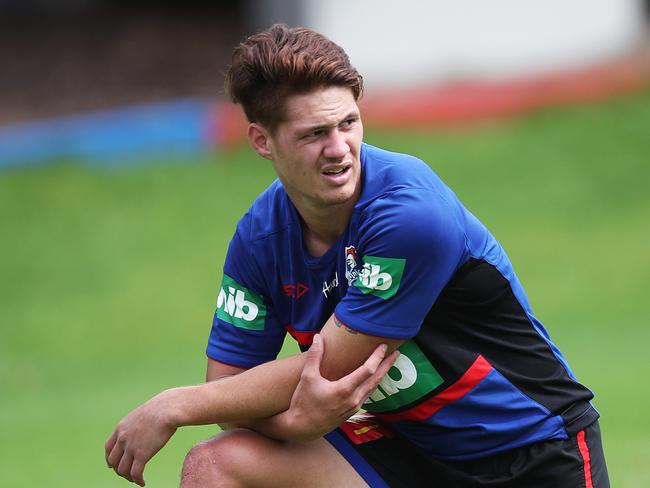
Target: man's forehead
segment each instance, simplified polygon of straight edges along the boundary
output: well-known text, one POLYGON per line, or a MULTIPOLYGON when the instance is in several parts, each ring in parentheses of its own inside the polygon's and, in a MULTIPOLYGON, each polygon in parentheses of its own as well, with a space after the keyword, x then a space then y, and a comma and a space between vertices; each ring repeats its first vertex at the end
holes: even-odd
POLYGON ((313 91, 303 94, 290 95, 286 100, 285 104, 285 121, 293 125, 306 126, 316 125, 333 121, 340 117, 347 117, 350 112, 356 112, 358 109, 351 89, 344 87, 335 87, 319 88, 313 91))

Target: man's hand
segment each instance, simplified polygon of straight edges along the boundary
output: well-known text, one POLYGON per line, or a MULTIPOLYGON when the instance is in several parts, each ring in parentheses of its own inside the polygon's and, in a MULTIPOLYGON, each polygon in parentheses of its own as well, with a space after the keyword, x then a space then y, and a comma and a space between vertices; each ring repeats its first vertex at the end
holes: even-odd
POLYGON ((172 424, 167 415, 170 411, 169 401, 173 395, 173 390, 167 390, 154 397, 130 413, 118 423, 114 431, 105 444, 105 456, 108 467, 113 468, 118 475, 141 486, 145 485, 143 474, 145 465, 167 442, 177 429, 172 424))
POLYGON ((397 359, 399 352, 395 351, 385 358, 387 348, 385 344, 379 345, 365 362, 351 373, 336 381, 330 381, 323 377, 320 370, 324 352, 324 342, 318 333, 306 355, 306 361, 298 384, 292 397, 289 410, 279 414, 294 439, 303 440, 312 440, 322 436, 334 429, 358 411, 397 359))

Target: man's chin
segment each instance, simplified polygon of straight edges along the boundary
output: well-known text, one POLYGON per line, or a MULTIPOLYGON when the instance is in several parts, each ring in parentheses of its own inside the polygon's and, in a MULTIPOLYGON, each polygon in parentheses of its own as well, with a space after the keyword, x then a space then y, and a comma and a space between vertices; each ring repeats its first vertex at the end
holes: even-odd
POLYGON ((353 192, 347 192, 343 193, 326 195, 322 197, 321 201, 324 206, 339 207, 343 207, 347 204, 354 203, 353 201, 355 196, 353 192))

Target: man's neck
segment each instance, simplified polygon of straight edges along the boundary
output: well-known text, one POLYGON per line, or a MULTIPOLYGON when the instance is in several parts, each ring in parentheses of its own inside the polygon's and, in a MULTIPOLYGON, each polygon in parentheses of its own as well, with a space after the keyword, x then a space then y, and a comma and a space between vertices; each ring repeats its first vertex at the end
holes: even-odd
POLYGON ((317 257, 322 256, 338 239, 345 231, 353 211, 355 202, 353 201, 340 206, 308 212, 298 210, 302 218, 302 222, 303 240, 310 254, 317 257))

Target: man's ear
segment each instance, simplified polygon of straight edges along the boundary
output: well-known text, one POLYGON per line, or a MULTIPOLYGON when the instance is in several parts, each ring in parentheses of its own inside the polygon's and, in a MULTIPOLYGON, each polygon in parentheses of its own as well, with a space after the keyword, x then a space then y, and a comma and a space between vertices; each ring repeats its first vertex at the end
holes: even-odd
POLYGON ((248 125, 247 136, 249 143, 254 151, 265 159, 272 160, 271 144, 270 135, 267 129, 258 123, 252 123, 248 125))

